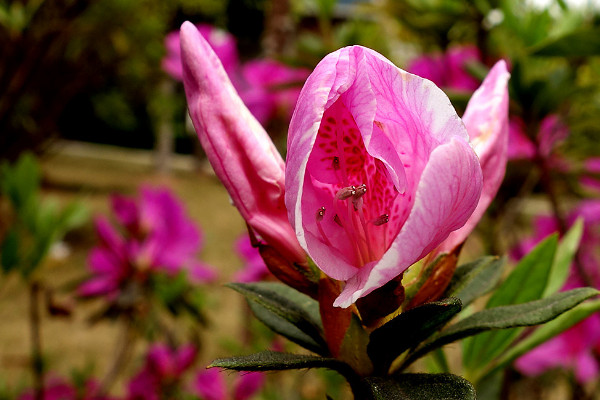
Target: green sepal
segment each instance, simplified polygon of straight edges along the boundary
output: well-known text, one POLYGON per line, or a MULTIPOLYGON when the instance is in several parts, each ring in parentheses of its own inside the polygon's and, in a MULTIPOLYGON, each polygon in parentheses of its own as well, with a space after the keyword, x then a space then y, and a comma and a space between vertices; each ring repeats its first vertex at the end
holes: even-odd
POLYGON ((367 400, 476 400, 476 395, 474 387, 465 379, 456 375, 450 374, 436 374, 412 373, 383 377, 369 377, 365 378, 361 381, 363 393, 360 393, 360 398, 355 392, 355 398, 367 400))
POLYGON ((502 269, 507 259, 493 256, 486 256, 470 263, 461 265, 457 268, 449 285, 443 297, 455 297, 460 298, 464 308, 477 298, 488 293, 496 286, 502 274, 502 269))
POLYGON ((457 298, 450 298, 441 301, 428 303, 402 313, 371 333, 369 343, 367 347, 367 352, 374 365, 376 372, 386 373, 394 360, 404 352, 416 346, 440 329, 462 309, 461 301, 457 298))
POLYGON ((262 282, 254 283, 231 283, 226 285, 244 295, 251 309, 257 318, 269 328, 301 346, 320 355, 329 355, 328 347, 322 336, 323 329, 318 312, 318 305, 316 301, 287 286, 278 283, 262 282))

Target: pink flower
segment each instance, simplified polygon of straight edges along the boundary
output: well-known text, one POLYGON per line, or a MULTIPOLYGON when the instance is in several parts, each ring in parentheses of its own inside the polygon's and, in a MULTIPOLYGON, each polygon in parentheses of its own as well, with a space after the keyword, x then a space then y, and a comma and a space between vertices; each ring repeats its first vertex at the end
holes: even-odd
POLYGON ((449 252, 464 241, 473 230, 495 197, 504 177, 507 160, 508 130, 508 91, 507 84, 509 77, 505 62, 500 60, 491 70, 480 87, 473 95, 469 102, 462 118, 474 148, 479 158, 483 174, 483 189, 477 207, 463 227, 451 233, 437 251, 441 252, 449 252))
POLYGON ((196 260, 196 255, 201 245, 201 234, 192 221, 188 219, 182 207, 173 195, 165 189, 141 188, 140 198, 136 200, 118 195, 113 197, 112 204, 117 221, 121 223, 123 230, 121 235, 106 219, 101 217, 96 219, 96 229, 101 243, 91 251, 88 261, 93 277, 78 288, 79 294, 83 296, 93 296, 106 295, 110 298, 117 296, 122 286, 132 279, 143 279, 150 272, 161 271, 174 275, 186 269, 192 282, 206 282, 214 279, 217 275, 212 269, 196 260))
POLYGON ((479 85, 478 80, 468 73, 466 66, 469 62, 480 62, 481 58, 479 51, 475 46, 458 46, 449 49, 445 54, 424 55, 412 61, 408 68, 410 72, 430 80, 439 86, 457 90, 468 91, 474 91, 479 85))
POLYGON ((254 60, 243 65, 241 73, 243 80, 236 85, 242 99, 251 112, 261 124, 264 124, 276 115, 280 111, 286 120, 290 118, 300 92, 301 86, 309 75, 309 70, 302 68, 293 68, 273 60, 254 60))
MULTIPOLYGON (((45 380, 42 400, 110 400, 113 398, 106 396, 101 396, 97 395, 99 388, 98 383, 94 380, 88 380, 83 388, 79 388, 69 383, 63 378, 56 376, 52 376, 45 380)), ((35 400, 35 394, 33 389, 29 389, 18 397, 19 400, 35 400)))
MULTIPOLYGON (((207 24, 197 24, 197 28, 208 42, 221 61, 226 71, 231 74, 235 72, 239 66, 238 55, 235 38, 229 33, 225 31, 207 24)), ((180 31, 172 31, 165 38, 165 42, 166 54, 162 61, 162 69, 179 82, 183 80, 183 71, 181 62, 180 31)))
POLYGON ((569 133, 569 129, 560 119, 556 114, 550 114, 541 120, 535 143, 526 135, 526 125, 520 117, 513 116, 510 121, 509 138, 508 156, 510 160, 523 159, 534 159, 537 155, 548 160, 551 156, 553 151, 557 144, 565 139, 569 133))
POLYGON ((345 307, 401 274, 411 265, 432 251, 453 231, 464 225, 477 206, 482 188, 482 171, 477 156, 469 143, 469 135, 444 93, 429 81, 399 69, 376 52, 359 46, 352 46, 334 52, 322 60, 308 79, 301 93, 290 125, 286 171, 286 203, 290 219, 300 243, 321 270, 331 277, 347 283, 333 305, 345 307))
POLYGON ((164 390, 168 388, 171 389, 181 381, 182 377, 189 369, 193 364, 198 350, 192 345, 188 345, 178 348, 173 348, 165 344, 159 343, 151 346, 146 357, 146 362, 141 371, 130 380, 128 387, 128 394, 127 399, 131 400, 154 399, 161 399, 164 390))
POLYGON ((590 158, 584 162, 584 173, 579 179, 580 184, 589 189, 595 191, 600 191, 600 156, 595 158, 590 158))
MULTIPOLYGON (((573 370, 578 381, 585 383, 597 377, 600 370, 600 366, 593 353, 600 351, 600 315, 595 314, 554 338, 537 347, 517 360, 516 365, 521 372, 528 375, 538 375, 550 369, 560 367, 573 370)), ((579 218, 583 218, 584 224, 584 229, 578 253, 578 262, 586 275, 586 279, 582 278, 577 267, 572 266, 568 280, 562 290, 585 286, 589 283, 600 289, 600 260, 596 251, 600 245, 600 200, 588 200, 579 204, 567 217, 567 225, 571 225, 579 218)), ((546 236, 558 230, 558 225, 554 217, 540 216, 535 219, 534 223, 535 229, 533 237, 525 241, 512 253, 513 257, 518 258, 525 254, 546 236)))
POLYGON ((284 162, 268 135, 259 123, 246 108, 232 85, 218 58, 193 24, 186 22, 181 27, 181 39, 184 83, 190 114, 201 143, 214 170, 227 189, 234 204, 253 231, 290 261, 305 263, 306 257, 288 221, 284 200, 284 162))
POLYGON ((234 385, 233 397, 228 396, 226 383, 218 369, 212 369, 208 369, 197 374, 194 383, 193 392, 200 397, 201 400, 225 400, 229 399, 238 400, 247 400, 253 397, 257 392, 261 390, 264 385, 265 376, 259 372, 239 373, 234 385))
POLYGON ((238 239, 236 243, 236 251, 240 257, 244 260, 244 268, 235 275, 234 280, 238 282, 252 282, 261 281, 268 277, 272 276, 260 254, 258 249, 252 246, 251 241, 248 235, 244 235, 238 239))

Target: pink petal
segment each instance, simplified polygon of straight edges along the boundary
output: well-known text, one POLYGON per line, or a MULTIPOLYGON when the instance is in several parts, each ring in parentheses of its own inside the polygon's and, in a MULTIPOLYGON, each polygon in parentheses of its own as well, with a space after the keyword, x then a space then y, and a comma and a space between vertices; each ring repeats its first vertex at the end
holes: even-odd
POLYGON ((200 396, 201 399, 206 400, 226 400, 227 398, 225 381, 220 373, 220 371, 215 368, 211 369, 208 369, 197 374, 194 383, 194 390, 196 394, 200 396))
POLYGON ((451 233, 440 247, 440 252, 449 252, 465 240, 475 227, 485 212, 495 196, 503 180, 506 168, 507 158, 508 128, 508 90, 507 83, 510 76, 508 72, 504 61, 499 61, 491 70, 479 89, 473 95, 462 118, 466 127, 475 150, 479 158, 483 174, 483 188, 477 207, 463 227, 451 233))
POLYGON ((216 173, 227 189, 234 203, 247 223, 268 243, 289 259, 299 262, 305 262, 305 256, 289 224, 283 200, 284 186, 284 168, 283 161, 266 132, 250 113, 237 94, 217 57, 195 27, 187 21, 181 27, 181 41, 184 71, 184 82, 190 113, 201 142, 216 173))
POLYGON ((453 230, 462 226, 476 205, 481 189, 481 170, 475 154, 468 144, 467 133, 445 95, 430 82, 400 70, 379 54, 359 46, 340 49, 324 58, 307 81, 302 91, 290 126, 286 172, 286 200, 289 216, 300 242, 320 269, 335 279, 348 281, 342 294, 334 304, 345 307, 398 275, 442 241, 453 230), (336 221, 344 211, 338 209, 334 194, 344 186, 362 184, 370 184, 363 204, 367 221, 389 210, 389 224, 361 228, 336 221), (317 216, 321 207, 325 207, 324 215, 317 216), (442 196, 425 199, 441 192, 442 196))
POLYGON ((234 400, 246 400, 252 398, 257 392, 261 390, 264 385, 265 381, 265 377, 263 373, 259 372, 242 372, 237 381, 234 391, 234 400))

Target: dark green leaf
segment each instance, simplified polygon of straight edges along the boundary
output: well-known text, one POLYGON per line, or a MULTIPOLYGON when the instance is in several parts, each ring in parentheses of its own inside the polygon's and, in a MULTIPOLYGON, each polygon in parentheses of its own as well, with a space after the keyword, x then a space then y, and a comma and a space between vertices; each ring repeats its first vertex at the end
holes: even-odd
POLYGON ((441 301, 428 303, 402 313, 371 333, 369 343, 366 351, 373 362, 376 372, 386 373, 393 361, 405 351, 415 347, 442 327, 460 311, 462 307, 459 299, 451 298, 441 301))
POLYGON ((422 346, 409 356, 401 367, 405 367, 425 354, 446 344, 490 330, 504 329, 542 324, 555 318, 583 301, 600 293, 594 288, 579 288, 568 291, 558 293, 543 299, 522 304, 496 307, 478 312, 462 320, 443 331, 440 336, 422 346))
POLYGON ((506 259, 490 256, 486 256, 470 263, 462 265, 457 268, 451 281, 445 293, 445 297, 456 297, 460 298, 464 307, 469 304, 475 299, 487 293, 495 287, 501 276, 502 272, 502 268, 505 263, 506 259))
POLYGON ((19 246, 19 237, 17 231, 12 228, 6 235, 0 247, 0 261, 3 273, 7 273, 17 267, 19 262, 19 256, 18 252, 19 246))
POLYGON ((245 284, 241 283, 233 283, 228 286, 244 295, 256 317, 273 331, 282 335, 294 342, 318 354, 328 355, 329 351, 326 343, 322 337, 322 326, 310 309, 313 305, 307 300, 315 301, 299 293, 291 296, 279 294, 275 290, 285 290, 281 288, 273 289, 276 284, 254 283, 245 284))
POLYGON ((532 55, 541 56, 574 57, 584 57, 600 55, 600 29, 584 29, 578 30, 557 38, 552 38, 540 44, 533 47, 530 51, 532 55))
POLYGON ((364 393, 354 398, 369 400, 476 400, 476 394, 474 389, 470 382, 463 378, 452 374, 402 374, 391 377, 369 377, 363 379, 364 393))
POLYGON ((554 261, 549 276, 547 285, 544 292, 543 297, 546 297, 551 294, 555 293, 562 288, 567 279, 572 261, 578 248, 583 231, 583 219, 578 219, 561 240, 557 248, 554 261))
MULTIPOLYGON (((557 235, 553 234, 539 244, 521 260, 505 281, 494 291, 486 306, 487 309, 508 305, 519 304, 539 299, 541 298, 545 290, 553 263, 557 245, 557 235)), ((504 330, 485 333, 465 342, 463 355, 464 365, 471 371, 479 370, 502 352, 519 334, 519 330, 508 331, 504 330)))
POLYGON ((207 368, 211 368, 215 367, 240 371, 261 371, 284 370, 312 368, 325 368, 334 370, 339 372, 346 377, 354 375, 349 366, 345 363, 336 359, 316 356, 295 354, 270 351, 264 351, 255 354, 217 359, 212 362, 207 368))

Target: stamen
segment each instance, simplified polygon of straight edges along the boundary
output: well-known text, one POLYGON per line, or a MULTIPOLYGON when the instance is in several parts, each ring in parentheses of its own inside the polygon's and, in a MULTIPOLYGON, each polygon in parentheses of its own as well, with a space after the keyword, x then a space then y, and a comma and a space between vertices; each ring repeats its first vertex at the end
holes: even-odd
POLYGON ((349 186, 347 187, 343 188, 338 191, 335 196, 337 200, 345 200, 356 195, 356 188, 353 186, 349 186))
POLYGON ((387 214, 382 214, 382 215, 373 220, 372 221, 373 225, 378 226, 380 226, 389 222, 389 215, 387 214))
POLYGON ((322 227, 321 222, 323 220, 324 216, 326 210, 324 206, 322 206, 317 210, 316 217, 316 221, 317 227, 321 236, 321 237, 327 246, 332 247, 333 247, 331 243, 327 237, 322 227))
POLYGON ((355 210, 357 211, 362 208, 363 204, 363 197, 366 193, 367 192, 367 188, 365 184, 363 183, 355 189, 355 192, 353 196, 352 202, 355 210))

